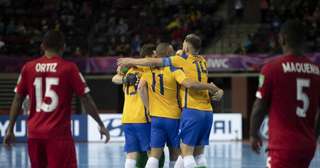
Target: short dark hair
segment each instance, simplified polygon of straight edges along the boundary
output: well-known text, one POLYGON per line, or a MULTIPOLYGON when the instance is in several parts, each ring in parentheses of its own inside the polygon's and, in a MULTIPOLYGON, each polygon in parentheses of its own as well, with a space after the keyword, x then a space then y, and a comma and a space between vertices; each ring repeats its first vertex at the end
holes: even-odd
POLYGON ((194 34, 190 34, 186 36, 185 41, 192 45, 192 46, 197 52, 200 51, 202 43, 201 38, 198 36, 194 34))
POLYGON ((168 47, 170 47, 170 44, 169 43, 161 42, 163 43, 159 43, 156 48, 156 54, 160 57, 170 56, 168 52, 168 47))
POLYGON ((281 28, 280 33, 287 38, 286 39, 286 40, 288 47, 293 48, 301 48, 303 47, 304 37, 304 25, 297 19, 291 19, 293 20, 289 20, 282 25, 281 28))
POLYGON ((144 44, 141 49, 140 51, 140 55, 141 57, 152 56, 154 53, 155 49, 155 45, 150 43, 146 44, 144 44))
POLYGON ((53 30, 49 30, 45 35, 42 42, 46 50, 52 50, 56 52, 58 52, 62 49, 64 48, 65 43, 65 39, 63 33, 61 31, 53 30))

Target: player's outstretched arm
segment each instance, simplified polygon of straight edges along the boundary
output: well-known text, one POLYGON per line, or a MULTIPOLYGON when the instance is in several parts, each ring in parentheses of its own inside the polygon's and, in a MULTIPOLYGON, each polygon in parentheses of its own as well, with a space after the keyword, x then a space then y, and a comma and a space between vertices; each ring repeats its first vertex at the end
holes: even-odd
POLYGON ((223 93, 222 89, 218 88, 215 84, 211 83, 203 83, 191 80, 192 79, 186 79, 180 84, 183 86, 187 88, 189 88, 199 90, 209 90, 210 93, 215 94, 220 90, 221 90, 220 92, 222 93, 221 98, 223 94, 223 93))
POLYGON ((106 138, 105 142, 107 143, 110 139, 110 136, 109 131, 104 125, 99 115, 98 109, 94 101, 90 95, 91 94, 85 94, 85 95, 80 97, 80 100, 83 104, 88 114, 97 122, 99 126, 99 130, 101 135, 101 140, 104 135, 106 138))
POLYGON ((142 80, 140 80, 138 87, 138 91, 141 98, 145 107, 147 110, 148 112, 149 110, 149 101, 148 94, 147 85, 146 81, 142 80))
POLYGON ((129 58, 119 58, 117 62, 118 66, 162 66, 163 62, 164 61, 160 58, 143 58, 139 59, 129 58))
POLYGON ((260 153, 260 149, 262 145, 262 139, 261 141, 260 130, 259 132, 262 123, 264 119, 267 114, 268 104, 265 100, 261 99, 256 99, 254 103, 250 120, 250 141, 252 149, 252 150, 258 154, 260 153))
POLYGON ((6 136, 5 134, 4 140, 3 142, 6 147, 10 147, 15 138, 14 131, 13 131, 16 120, 18 116, 19 111, 20 111, 24 98, 25 97, 21 95, 17 93, 16 93, 13 100, 10 111, 10 114, 9 119, 10 117, 9 125, 6 131, 6 136))

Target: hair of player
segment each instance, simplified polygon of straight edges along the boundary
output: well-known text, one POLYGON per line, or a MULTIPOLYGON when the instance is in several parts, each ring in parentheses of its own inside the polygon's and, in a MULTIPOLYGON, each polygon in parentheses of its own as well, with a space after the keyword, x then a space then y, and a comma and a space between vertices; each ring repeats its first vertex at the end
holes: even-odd
POLYGON ((304 25, 297 19, 291 19, 293 20, 289 20, 283 24, 280 31, 281 35, 285 37, 286 41, 286 44, 288 47, 293 49, 298 48, 300 49, 303 48, 304 36, 304 25))
POLYGON ((161 42, 163 43, 159 43, 156 48, 156 55, 159 57, 163 57, 170 56, 168 52, 168 49, 171 45, 169 43, 161 42))
POLYGON ((201 38, 197 35, 195 34, 190 34, 186 36, 185 39, 186 42, 192 45, 192 46, 195 51, 195 52, 199 52, 201 48, 202 42, 201 38))
POLYGON ((45 50, 50 50, 55 52, 59 52, 64 48, 65 42, 65 38, 62 32, 61 31, 53 30, 49 30, 45 35, 42 42, 45 48, 45 50))
POLYGON ((154 44, 148 43, 149 44, 144 44, 141 48, 140 53, 140 57, 144 57, 153 56, 155 49, 156 48, 154 44))

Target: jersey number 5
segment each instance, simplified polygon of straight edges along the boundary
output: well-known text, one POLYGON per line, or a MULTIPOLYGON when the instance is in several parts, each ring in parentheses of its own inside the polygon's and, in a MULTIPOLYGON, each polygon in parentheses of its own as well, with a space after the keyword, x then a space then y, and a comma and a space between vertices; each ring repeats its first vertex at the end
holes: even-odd
POLYGON ((37 77, 34 82, 36 99, 36 112, 42 112, 40 111, 47 112, 53 112, 57 107, 59 98, 57 94, 52 88, 53 85, 58 85, 59 83, 59 79, 54 77, 49 77, 45 78, 45 92, 44 97, 46 98, 50 98, 51 100, 51 102, 47 104, 46 102, 43 102, 42 85, 42 79, 41 77, 37 77))
POLYGON ((300 117, 304 118, 306 117, 306 113, 309 107, 309 99, 308 95, 304 92, 303 91, 304 88, 306 88, 310 87, 310 80, 308 79, 304 79, 298 78, 297 81, 297 100, 302 102, 303 103, 302 108, 298 106, 296 109, 296 114, 300 117))

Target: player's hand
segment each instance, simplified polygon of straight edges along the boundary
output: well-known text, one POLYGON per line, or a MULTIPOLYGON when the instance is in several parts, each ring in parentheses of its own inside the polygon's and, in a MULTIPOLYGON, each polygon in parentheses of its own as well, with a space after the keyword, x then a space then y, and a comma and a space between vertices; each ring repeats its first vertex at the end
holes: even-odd
POLYGON ((102 126, 99 128, 100 135, 101 137, 100 138, 102 139, 104 135, 106 138, 105 143, 109 142, 110 138, 110 134, 108 129, 106 127, 102 126))
POLYGON ((117 65, 120 66, 128 66, 126 67, 130 66, 133 66, 132 62, 134 62, 134 59, 132 58, 119 58, 117 61, 117 65))
POLYGON ((122 75, 124 74, 121 72, 121 70, 122 66, 118 66, 117 69, 117 74, 122 75))
POLYGON ((222 98, 224 94, 224 91, 221 89, 219 89, 219 90, 215 92, 211 98, 213 101, 220 101, 222 98))
POLYGON ((7 129, 6 134, 4 138, 3 143, 5 146, 5 147, 9 148, 13 145, 12 144, 15 140, 15 136, 13 132, 14 131, 10 131, 8 130, 7 129))
POLYGON ((185 52, 184 51, 180 49, 180 51, 179 49, 176 53, 176 55, 181 55, 185 52))
POLYGON ((252 149, 255 153, 260 154, 260 152, 262 145, 262 139, 258 136, 256 137, 252 136, 250 137, 250 141, 251 147, 252 149))

